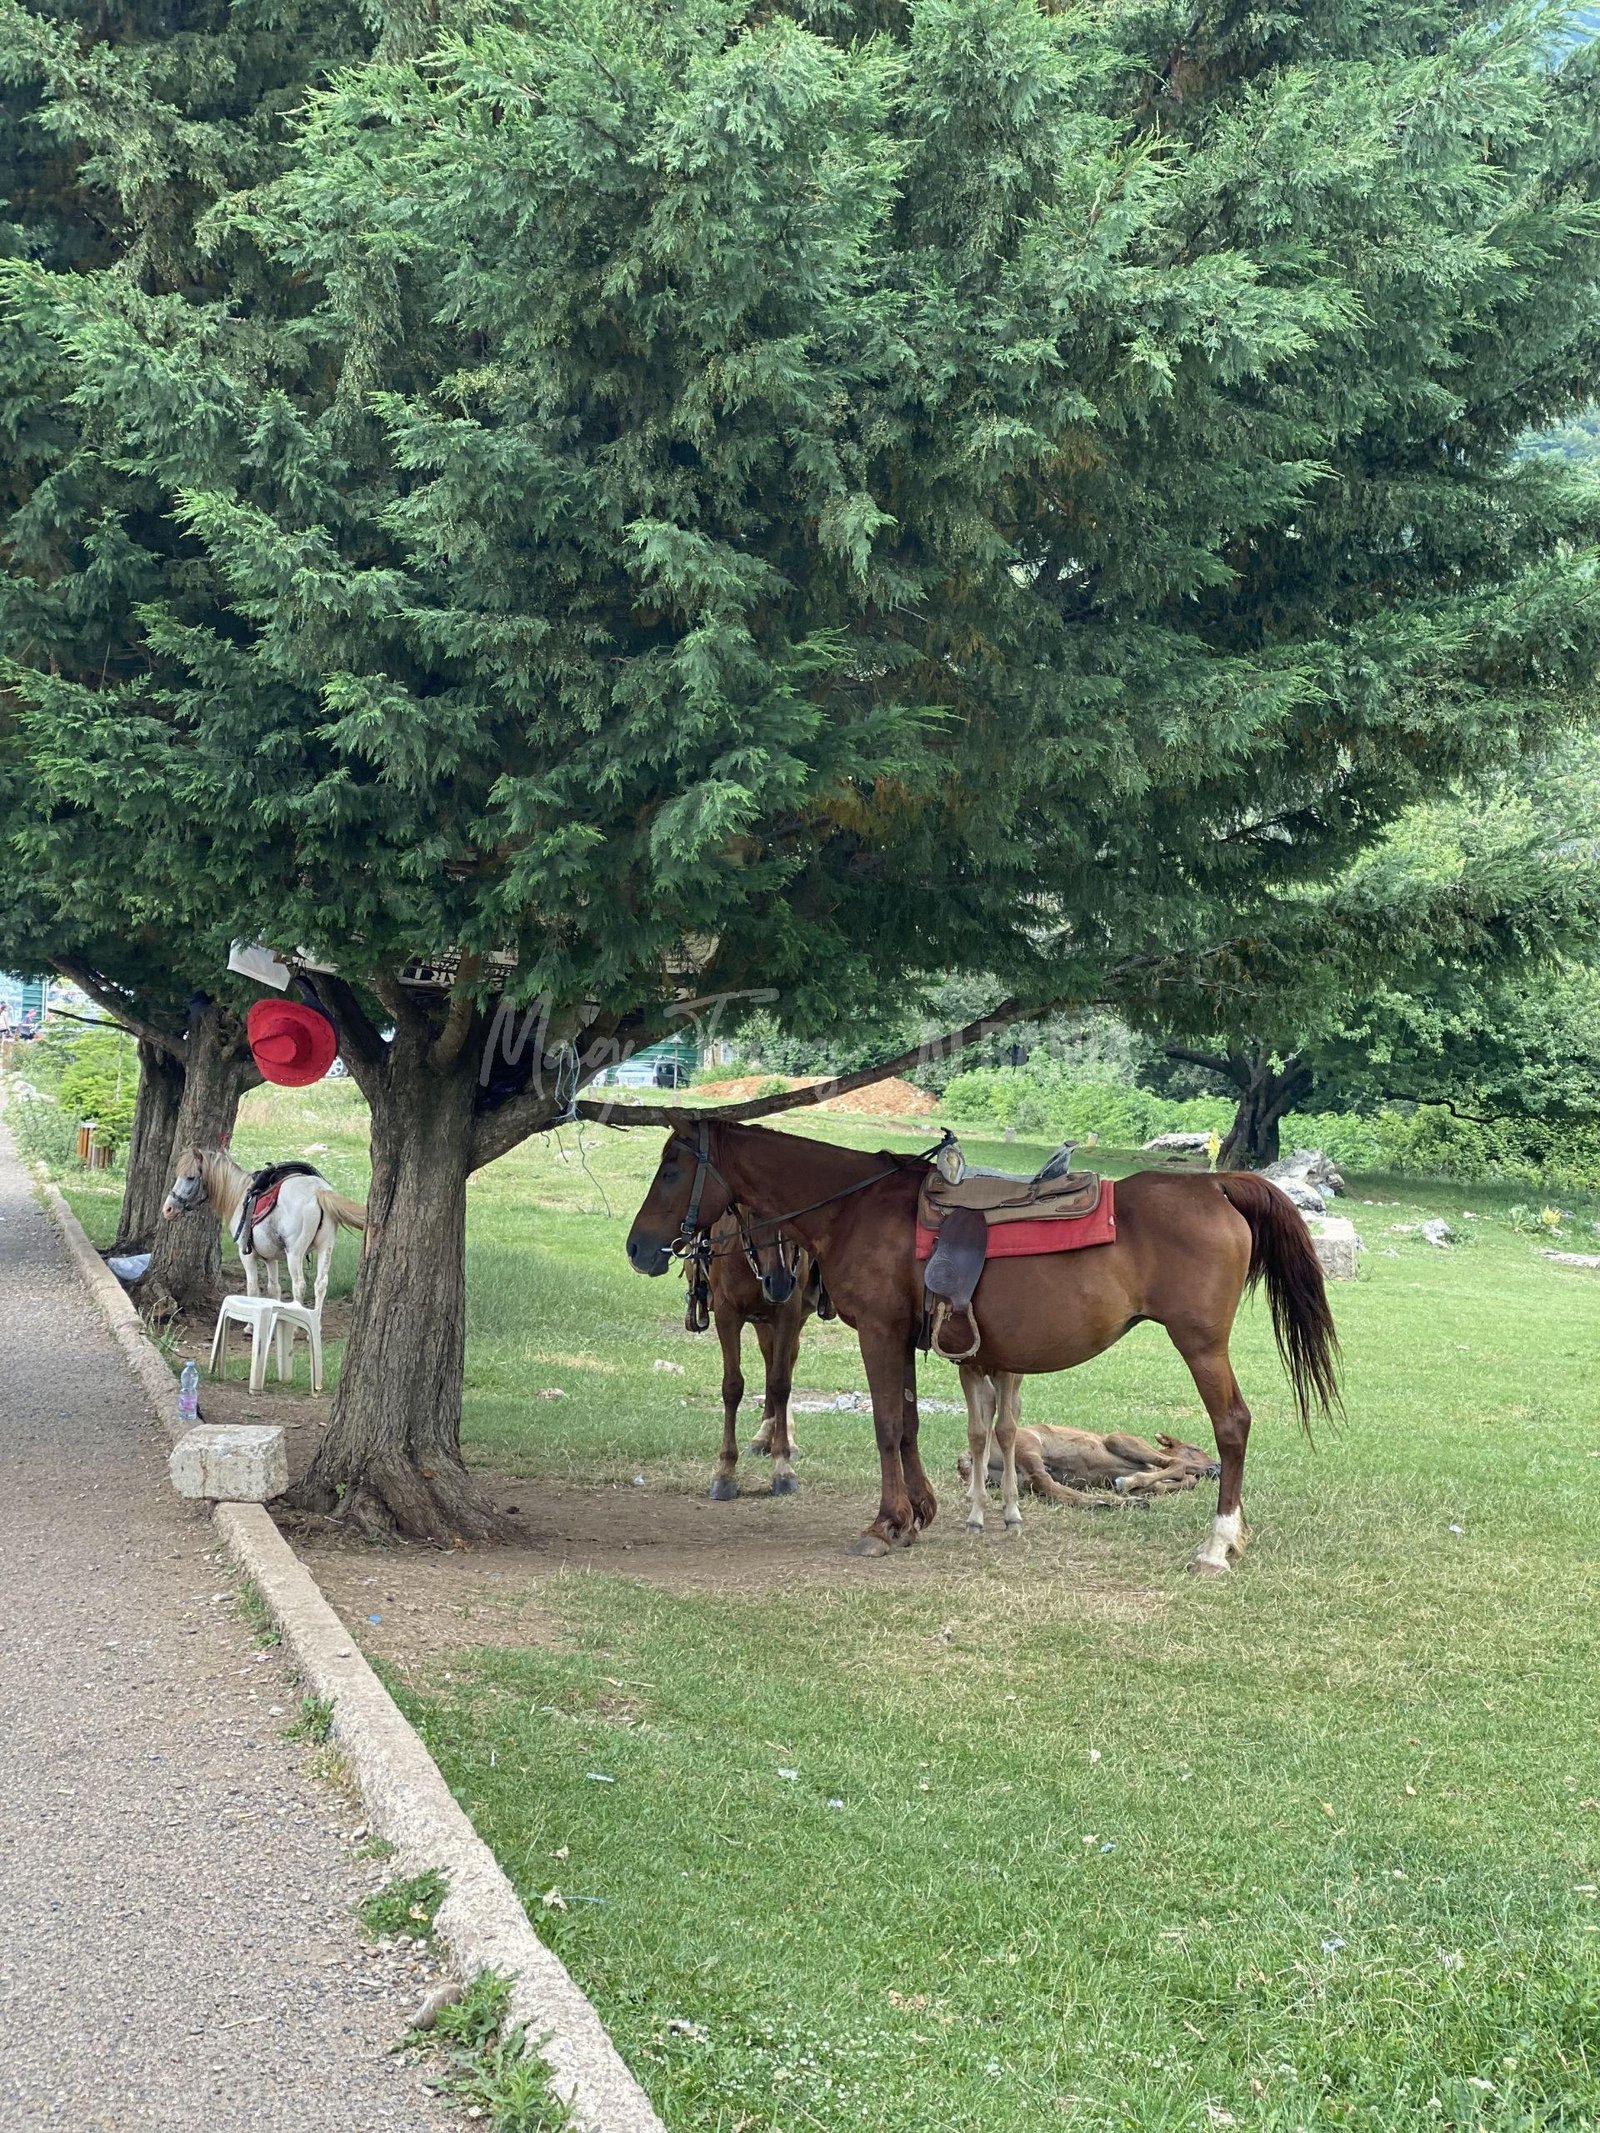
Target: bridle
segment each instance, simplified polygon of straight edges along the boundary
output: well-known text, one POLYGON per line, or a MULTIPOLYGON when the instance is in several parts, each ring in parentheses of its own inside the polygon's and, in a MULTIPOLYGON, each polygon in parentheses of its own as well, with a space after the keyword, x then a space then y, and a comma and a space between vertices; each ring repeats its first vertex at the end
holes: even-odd
POLYGON ((711 1259, 732 1248, 713 1245, 708 1228, 702 1225, 700 1211, 707 1175, 721 1184, 738 1228, 739 1242, 751 1272, 759 1282, 765 1278, 759 1247, 750 1231, 753 1220, 778 1231, 770 1247, 776 1251, 778 1269, 796 1279, 801 1245, 781 1233, 781 1226, 750 1215, 709 1155, 709 1122, 697 1121, 694 1145, 675 1133, 668 1146, 676 1146, 694 1159, 696 1166, 689 1202, 672 1248, 674 1255, 693 1262, 703 1275, 711 1259))
POLYGON ((204 1174, 204 1169, 174 1182, 170 1192, 170 1196, 181 1212, 195 1212, 208 1199, 204 1174))
MULTIPOLYGON (((690 1333, 707 1331, 710 1321, 710 1264, 733 1247, 714 1245, 709 1229, 702 1226, 700 1214, 707 1175, 721 1184, 738 1228, 738 1239, 751 1273, 764 1288, 767 1275, 760 1264, 760 1247, 752 1233, 752 1226, 771 1233, 770 1248, 776 1253, 778 1269, 788 1274, 792 1284, 798 1285, 800 1260, 807 1252, 800 1240, 784 1232, 790 1219, 849 1197, 899 1172, 899 1165, 879 1171, 852 1185, 778 1217, 751 1217, 710 1155, 710 1120, 696 1120, 693 1143, 676 1131, 667 1144, 689 1155, 696 1164, 689 1200, 679 1231, 669 1250, 684 1262, 688 1291, 685 1325, 690 1333)), ((815 1308, 820 1319, 833 1320, 838 1315, 819 1267, 813 1260, 811 1277, 815 1284, 815 1308)))

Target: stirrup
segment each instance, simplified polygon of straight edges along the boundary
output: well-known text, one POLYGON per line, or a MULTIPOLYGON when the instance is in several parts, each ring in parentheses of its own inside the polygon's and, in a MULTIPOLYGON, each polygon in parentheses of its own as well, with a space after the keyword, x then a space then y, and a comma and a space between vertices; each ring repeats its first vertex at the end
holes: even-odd
POLYGON ((940 1298, 935 1301, 930 1334, 930 1345, 932 1353, 953 1364, 960 1364, 971 1360, 980 1349, 982 1336, 970 1304, 964 1307, 973 1335, 970 1346, 959 1352, 947 1349, 941 1343, 940 1334, 951 1315, 952 1307, 947 1299, 940 1298))

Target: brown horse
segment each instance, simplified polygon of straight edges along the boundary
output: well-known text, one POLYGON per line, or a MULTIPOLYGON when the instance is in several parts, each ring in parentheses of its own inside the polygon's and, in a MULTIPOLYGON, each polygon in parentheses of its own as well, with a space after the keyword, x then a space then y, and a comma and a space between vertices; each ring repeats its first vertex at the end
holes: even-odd
POLYGON ((754 1325, 765 1368, 763 1422, 749 1450, 772 1455, 772 1495, 795 1494, 799 1486, 791 1462, 795 1446, 789 1402, 803 1327, 817 1308, 820 1285, 811 1257, 791 1239, 768 1230, 756 1241, 729 1211, 712 1224, 704 1263, 710 1310, 722 1350, 724 1421, 721 1455, 710 1489, 711 1500, 724 1501, 737 1497, 738 1413, 745 1391, 741 1352, 744 1327, 754 1325))
MULTIPOLYGON (((1089 1250, 990 1261, 976 1290, 981 1346, 971 1361, 987 1377, 1055 1372, 1087 1361, 1146 1319, 1162 1324, 1190 1370, 1213 1427, 1221 1463, 1217 1514, 1210 1535, 1189 1566, 1202 1574, 1224 1574, 1246 1544, 1241 1482, 1251 1417, 1231 1368, 1228 1337, 1246 1287, 1265 1280, 1276 1336, 1303 1424, 1337 1406, 1337 1342, 1319 1263, 1303 1219, 1278 1187, 1252 1173, 1189 1174, 1151 1171, 1117 1182, 1117 1239, 1089 1250)), ((629 1260, 641 1273, 664 1273, 679 1242, 736 1202, 756 1220, 788 1229, 820 1264, 838 1314, 857 1331, 871 1394, 882 1477, 878 1513, 851 1552, 876 1555, 908 1542, 936 1516, 936 1500, 919 1456, 915 1361, 924 1313, 922 1275, 911 1245, 918 1194, 928 1168, 926 1158, 851 1150, 758 1128, 682 1113, 626 1240, 629 1260)))

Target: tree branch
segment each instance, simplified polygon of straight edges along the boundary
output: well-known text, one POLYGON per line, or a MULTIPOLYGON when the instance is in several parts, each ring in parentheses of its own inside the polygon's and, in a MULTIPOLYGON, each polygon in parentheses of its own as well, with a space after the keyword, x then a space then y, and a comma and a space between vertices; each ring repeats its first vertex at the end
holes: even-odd
POLYGON ((1453 1099, 1437 1095, 1429 1096, 1408 1092, 1383 1089, 1378 1092, 1385 1101, 1404 1101, 1427 1107, 1438 1107, 1446 1109, 1452 1117, 1467 1122, 1491 1125, 1516 1121, 1521 1114, 1512 1112, 1483 1115, 1461 1110, 1453 1099))
MULTIPOLYGON (((763 1117, 833 1099, 892 1076, 948 1056, 1010 1024, 1054 1011, 1061 1003, 1050 1003, 1028 1011, 1014 998, 959 1029, 924 1042, 893 1057, 847 1074, 776 1095, 708 1109, 697 1115, 737 1122, 763 1117)), ((625 1106, 592 1100, 576 1104, 578 1115, 615 1124, 669 1127, 677 1123, 681 1109, 656 1106, 625 1106)))
POLYGON ((370 1105, 377 1097, 388 1062, 388 1046, 367 1015, 352 987, 343 978, 319 972, 315 982, 316 995, 334 1020, 349 1068, 370 1105))
POLYGON ((539 1085, 537 1081, 529 1088, 507 1098, 493 1109, 479 1113, 475 1121, 470 1166, 474 1171, 497 1159, 534 1134, 560 1122, 561 1115, 553 1092, 539 1085))
POLYGON ((182 1040, 161 1030, 136 1011, 121 992, 75 957, 66 955, 51 959, 51 965, 59 974, 73 983, 131 1034, 181 1064, 184 1056, 182 1040))
POLYGON ((428 1062, 435 1071, 446 1073, 457 1063, 471 1033, 476 1012, 476 1001, 472 989, 481 971, 481 958, 475 954, 463 956, 460 961, 445 1023, 429 1048, 428 1062))
POLYGON ((1196 1066, 1238 1086, 1246 1086, 1230 1057, 1203 1053, 1176 1046, 1163 1047, 1163 1056, 1172 1061, 1196 1066))

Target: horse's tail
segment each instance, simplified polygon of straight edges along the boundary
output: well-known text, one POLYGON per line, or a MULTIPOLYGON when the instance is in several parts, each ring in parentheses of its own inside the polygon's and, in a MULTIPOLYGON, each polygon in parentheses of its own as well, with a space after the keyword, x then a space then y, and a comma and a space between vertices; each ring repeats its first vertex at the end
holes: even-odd
POLYGON ((1301 1425, 1309 1432, 1313 1407, 1329 1419, 1343 1410, 1338 1383, 1339 1342, 1327 1298, 1324 1275, 1306 1224, 1292 1201, 1270 1180, 1248 1172, 1227 1172, 1216 1179, 1227 1200, 1250 1226, 1252 1244, 1248 1283, 1251 1288, 1264 1278, 1279 1352, 1291 1382, 1301 1425))
POLYGON ((368 1227, 367 1207, 340 1194, 329 1185, 323 1184, 317 1188, 315 1198, 325 1214, 332 1218, 338 1226, 363 1231, 368 1227))

